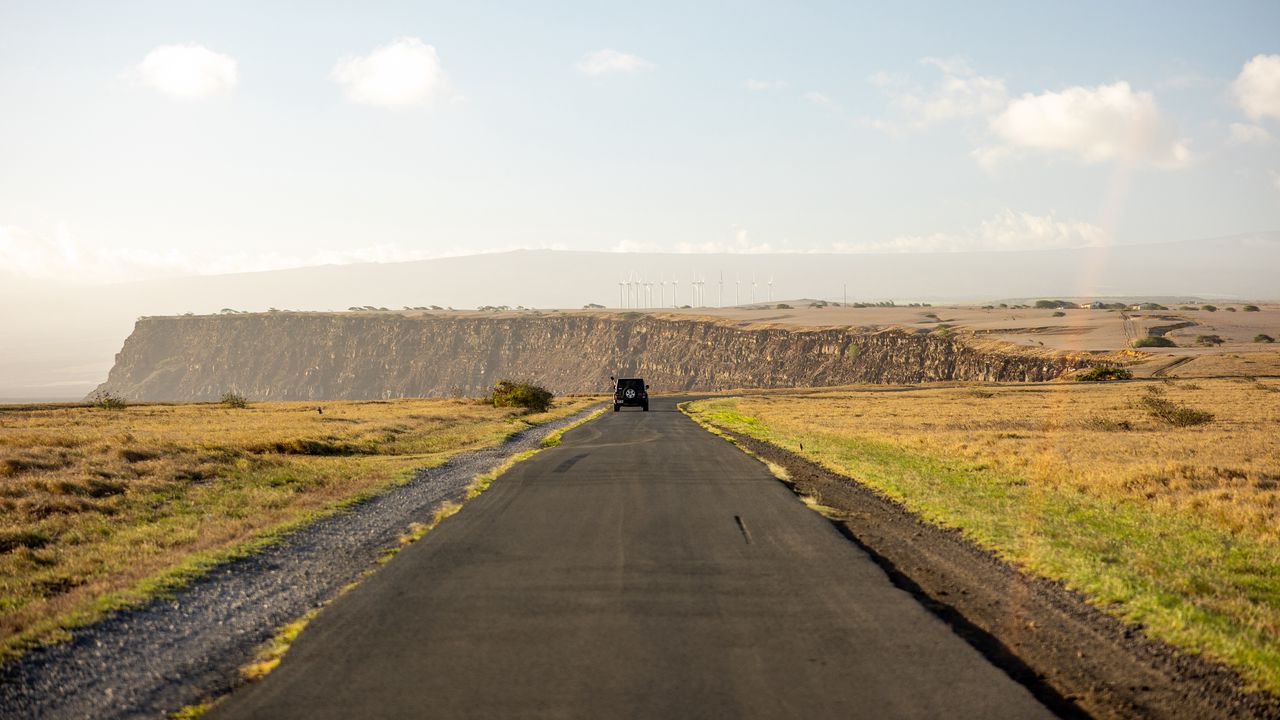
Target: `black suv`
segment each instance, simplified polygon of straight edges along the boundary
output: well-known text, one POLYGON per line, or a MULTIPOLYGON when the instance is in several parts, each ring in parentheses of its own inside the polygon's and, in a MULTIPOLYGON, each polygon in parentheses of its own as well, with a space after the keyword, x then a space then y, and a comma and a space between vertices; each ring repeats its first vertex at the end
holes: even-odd
POLYGON ((624 406, 639 406, 645 411, 649 411, 648 388, 643 379, 637 378, 621 378, 616 380, 614 403, 614 410, 618 411, 624 406))

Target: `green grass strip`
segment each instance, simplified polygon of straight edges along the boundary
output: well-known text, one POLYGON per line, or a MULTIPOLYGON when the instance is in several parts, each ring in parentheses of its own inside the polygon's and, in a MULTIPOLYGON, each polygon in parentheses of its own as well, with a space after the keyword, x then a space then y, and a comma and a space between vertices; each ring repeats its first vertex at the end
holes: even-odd
POLYGON ((713 399, 691 403, 688 412, 725 430, 794 449, 804 442, 804 457, 880 491, 936 525, 958 529, 979 545, 1029 571, 1067 584, 1113 615, 1143 626, 1149 635, 1193 652, 1202 652, 1229 665, 1262 688, 1280 693, 1280 547, 1215 529, 1191 516, 1155 511, 1138 503, 1096 497, 1067 488, 1037 485, 969 461, 929 456, 891 443, 856 436, 790 431, 738 412, 735 399, 713 399))

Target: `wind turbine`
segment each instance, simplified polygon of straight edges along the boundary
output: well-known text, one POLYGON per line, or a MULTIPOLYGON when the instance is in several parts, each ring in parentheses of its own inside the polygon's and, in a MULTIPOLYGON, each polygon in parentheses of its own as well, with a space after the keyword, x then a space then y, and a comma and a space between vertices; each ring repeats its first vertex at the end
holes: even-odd
POLYGON ((723 270, 720 271, 719 280, 718 307, 723 308, 723 295, 724 275, 723 270))
POLYGON ((740 289, 741 281, 740 276, 735 276, 735 291, 734 302, 735 306, 740 305, 740 289))
POLYGON ((665 279, 665 276, 660 276, 660 298, 659 307, 665 308, 665 289, 667 282, 665 279))
POLYGON ((756 285, 757 285, 755 272, 752 273, 751 290, 751 303, 754 304, 755 300, 756 285))
POLYGON ((627 284, 623 281, 618 281, 620 296, 620 309, 625 309, 625 285, 627 284))
POLYGON ((774 283, 774 277, 772 274, 767 284, 769 289, 769 302, 772 303, 773 299, 772 290, 774 283))

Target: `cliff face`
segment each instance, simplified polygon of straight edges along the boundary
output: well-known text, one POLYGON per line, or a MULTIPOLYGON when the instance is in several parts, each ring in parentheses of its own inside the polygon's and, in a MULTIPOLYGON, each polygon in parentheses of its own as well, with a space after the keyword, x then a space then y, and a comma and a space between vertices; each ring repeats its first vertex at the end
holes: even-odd
POLYGON ((746 328, 720 322, 581 314, 510 317, 482 317, 277 313, 253 315, 142 318, 126 341, 101 389, 135 400, 214 400, 230 389, 254 399, 376 399, 415 396, 479 395, 501 378, 531 379, 558 393, 599 393, 609 390, 609 375, 645 377, 656 392, 834 385, 856 383, 910 383, 941 380, 1044 381, 1090 363, 1086 356, 1017 349, 973 340, 963 335, 922 334, 904 330, 746 328))

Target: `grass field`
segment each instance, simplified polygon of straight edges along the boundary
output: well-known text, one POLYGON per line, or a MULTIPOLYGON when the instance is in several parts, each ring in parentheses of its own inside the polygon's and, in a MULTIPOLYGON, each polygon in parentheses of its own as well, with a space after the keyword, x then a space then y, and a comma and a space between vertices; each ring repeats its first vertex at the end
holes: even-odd
POLYGON ((1227 662, 1261 687, 1280 693, 1280 383, 1275 380, 1225 379, 907 389, 862 389, 764 394, 694 402, 689 411, 711 424, 790 448, 831 469, 872 486, 937 524, 961 529, 973 540, 1028 570, 1063 581, 1109 611, 1144 626, 1151 635, 1227 662))
POLYGON ((256 403, 241 409, 206 404, 132 405, 125 408, 0 406, 0 659, 11 657, 32 644, 62 637, 68 628, 94 620, 107 611, 177 586, 214 562, 261 545, 292 526, 409 479, 415 469, 439 464, 457 452, 496 444, 516 430, 573 413, 594 401, 586 398, 564 398, 548 413, 525 416, 464 400, 414 400, 306 403, 256 403))

